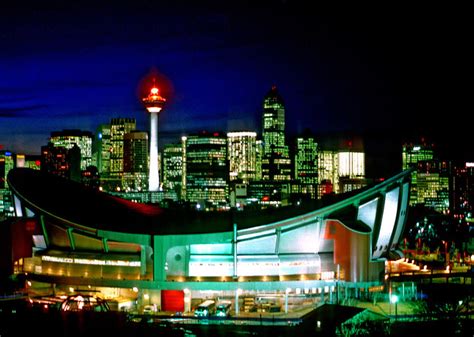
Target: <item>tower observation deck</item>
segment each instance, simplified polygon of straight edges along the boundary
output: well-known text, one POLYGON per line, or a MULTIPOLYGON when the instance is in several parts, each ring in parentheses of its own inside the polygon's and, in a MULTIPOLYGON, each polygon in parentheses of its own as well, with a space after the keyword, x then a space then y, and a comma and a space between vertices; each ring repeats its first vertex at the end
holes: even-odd
POLYGON ((142 98, 142 102, 150 115, 150 133, 149 174, 149 192, 159 191, 159 182, 158 159, 158 115, 162 110, 167 99, 159 95, 159 90, 154 84, 148 95, 142 98))

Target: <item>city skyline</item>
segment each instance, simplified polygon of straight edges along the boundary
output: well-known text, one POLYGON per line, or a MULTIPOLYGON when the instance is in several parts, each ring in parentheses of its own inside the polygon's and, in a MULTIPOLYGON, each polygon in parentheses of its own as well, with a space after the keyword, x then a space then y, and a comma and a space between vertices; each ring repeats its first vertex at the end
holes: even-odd
POLYGON ((105 5, 53 5, 43 8, 6 7, 2 14, 0 41, 7 52, 0 55, 0 143, 7 150, 34 154, 40 152, 38 144, 45 145, 51 132, 66 129, 94 130, 114 117, 137 118, 137 129, 147 131, 147 116, 140 101, 138 86, 154 69, 169 81, 169 103, 160 118, 160 145, 199 130, 218 131, 247 130, 261 132, 262 99, 272 85, 276 85, 284 99, 286 108, 287 134, 292 136, 308 128, 316 134, 343 132, 367 135, 375 144, 372 151, 379 153, 381 147, 390 146, 401 151, 397 141, 404 136, 430 137, 452 155, 467 160, 473 156, 468 146, 468 124, 462 122, 468 110, 463 105, 462 87, 456 80, 463 65, 463 19, 456 20, 451 10, 434 8, 426 11, 395 9, 381 11, 379 16, 355 12, 320 10, 316 13, 305 6, 289 2, 269 1, 259 5, 241 4, 215 5, 206 2, 200 6, 182 3, 158 5, 144 2, 132 7, 120 4, 111 9, 105 5), (456 133, 456 142, 449 140, 456 133), (446 12, 439 22, 442 10, 446 12), (160 8, 156 16, 153 10, 160 8), (444 126, 446 134, 440 134, 444 126))

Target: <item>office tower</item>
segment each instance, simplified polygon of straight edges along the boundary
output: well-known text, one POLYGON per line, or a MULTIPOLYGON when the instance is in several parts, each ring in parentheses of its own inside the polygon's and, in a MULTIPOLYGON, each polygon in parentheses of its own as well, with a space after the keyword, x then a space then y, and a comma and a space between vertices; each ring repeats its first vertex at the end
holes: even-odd
POLYGON ((255 179, 257 180, 261 180, 262 178, 262 161, 264 149, 263 142, 262 140, 257 140, 256 143, 256 174, 255 179))
POLYGON ((262 134, 264 145, 264 154, 268 155, 271 153, 279 153, 284 157, 288 157, 288 148, 285 141, 285 108, 283 100, 278 91, 276 86, 272 86, 271 90, 265 95, 263 105, 262 134))
POLYGON ((110 174, 107 184, 106 190, 121 191, 122 187, 123 165, 124 135, 131 132, 131 131, 136 129, 136 120, 133 118, 112 118, 110 126, 110 142, 111 146, 110 165, 110 174))
POLYGON ((30 155, 28 154, 23 156, 25 156, 24 165, 24 167, 33 169, 38 170, 40 170, 41 162, 41 155, 30 155))
POLYGON ((93 143, 93 155, 95 158, 95 166, 97 167, 98 171, 101 176, 107 176, 110 172, 110 165, 112 148, 111 141, 111 124, 102 124, 97 128, 95 137, 93 143))
POLYGON ((256 175, 257 169, 256 170, 257 156, 257 142, 256 138, 257 136, 256 132, 240 131, 242 132, 231 132, 227 133, 229 168, 229 177, 230 181, 239 180, 245 183, 256 179, 256 175))
POLYGON ((134 130, 124 135, 124 150, 123 165, 124 169, 122 186, 126 192, 135 191, 144 191, 148 189, 148 133, 134 130))
POLYGON ((338 192, 339 180, 339 161, 338 152, 334 150, 320 150, 318 153, 318 198, 320 198, 324 195, 338 192))
POLYGON ((365 153, 363 152, 351 151, 343 150, 338 153, 338 160, 339 162, 338 167, 339 185, 337 189, 338 193, 343 193, 362 188, 366 186, 365 171, 365 153))
POLYGON ((197 204, 199 208, 211 208, 215 209, 223 207, 227 204, 228 190, 228 172, 227 149, 227 138, 225 134, 218 132, 210 133, 204 132, 195 135, 191 135, 185 138, 185 154, 186 190, 186 200, 197 204))
POLYGON ((285 141, 285 106, 282 98, 277 90, 276 86, 272 86, 271 90, 267 94, 264 98, 263 107, 262 130, 262 134, 264 150, 262 161, 262 180, 281 181, 286 181, 291 180, 291 161, 289 157, 289 151, 285 141))
POLYGON ((87 131, 83 131, 75 129, 67 129, 65 130, 52 132, 49 140, 51 144, 55 147, 63 147, 67 149, 71 149, 75 143, 79 147, 81 154, 81 164, 80 166, 81 170, 85 170, 88 166, 92 165, 92 141, 93 137, 91 132, 87 131))
POLYGON ((14 155, 11 151, 0 150, 0 220, 3 216, 10 217, 14 216, 14 209, 13 205, 11 192, 8 185, 7 180, 7 176, 9 171, 14 168, 14 155))
POLYGON ((447 213, 450 205, 449 200, 449 183, 451 172, 451 165, 449 161, 427 160, 422 160, 417 162, 417 204, 422 204, 429 208, 430 208, 442 213, 447 213))
POLYGON ((9 171, 14 168, 14 155, 9 151, 0 150, 0 189, 4 189, 8 188, 7 180, 7 176, 9 171))
POLYGON ((416 144, 412 143, 407 143, 403 144, 402 151, 402 169, 405 170, 411 168, 415 168, 411 175, 412 183, 411 181, 410 199, 409 204, 414 205, 418 203, 417 182, 417 166, 419 161, 430 160, 434 159, 434 152, 433 145, 428 143, 422 138, 420 143, 416 144))
POLYGON ((163 164, 162 168, 163 184, 163 189, 168 192, 174 192, 176 196, 176 199, 180 200, 182 197, 183 164, 183 147, 181 143, 177 144, 166 144, 163 151, 163 164))
POLYGON ((469 228, 473 226, 474 222, 474 162, 464 162, 455 164, 453 168, 452 187, 451 199, 450 203, 452 216, 458 220, 458 226, 461 230, 461 232, 469 232, 469 228))
POLYGON ((316 200, 318 193, 317 194, 318 174, 318 144, 312 136, 308 135, 297 137, 295 149, 294 170, 294 179, 297 180, 300 194, 307 195, 316 200))
POLYGON ((158 115, 162 110, 167 99, 159 95, 159 90, 154 83, 149 93, 146 97, 142 97, 142 101, 150 115, 150 144, 149 161, 150 159, 149 168, 149 191, 153 192, 158 191, 160 187, 159 178, 158 148, 158 115))
POLYGON ((48 145, 41 147, 41 171, 47 172, 59 176, 78 182, 81 182, 81 150, 77 144, 75 144, 70 148, 59 146, 59 147, 49 142, 48 145))

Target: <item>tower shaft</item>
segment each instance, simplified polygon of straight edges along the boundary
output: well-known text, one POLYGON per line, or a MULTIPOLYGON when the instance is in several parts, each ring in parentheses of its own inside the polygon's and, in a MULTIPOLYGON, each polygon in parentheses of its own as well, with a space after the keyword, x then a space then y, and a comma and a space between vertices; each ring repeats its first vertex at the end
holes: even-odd
POLYGON ((159 178, 158 155, 158 113, 152 112, 150 115, 150 154, 149 161, 150 159, 149 168, 149 191, 153 192, 159 190, 159 178))

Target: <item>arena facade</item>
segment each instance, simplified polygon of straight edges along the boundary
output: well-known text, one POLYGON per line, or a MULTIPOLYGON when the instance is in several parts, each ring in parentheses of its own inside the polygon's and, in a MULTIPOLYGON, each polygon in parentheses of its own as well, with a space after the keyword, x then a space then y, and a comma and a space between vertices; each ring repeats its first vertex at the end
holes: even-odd
POLYGON ((232 299, 235 313, 245 309, 242 297, 273 298, 286 313, 302 298, 316 298, 323 301, 338 302, 361 291, 384 288, 385 260, 396 250, 405 226, 410 188, 410 171, 404 171, 377 184, 350 194, 337 196, 330 202, 255 211, 212 212, 188 211, 135 203, 87 188, 77 183, 39 171, 17 167, 9 172, 8 183, 13 193, 17 226, 27 226, 30 230, 31 254, 16 255, 14 263, 17 272, 25 272, 32 287, 39 284, 50 288, 52 293, 88 291, 92 289, 118 301, 120 308, 152 306, 161 310, 190 312, 196 303, 209 298, 232 299))

